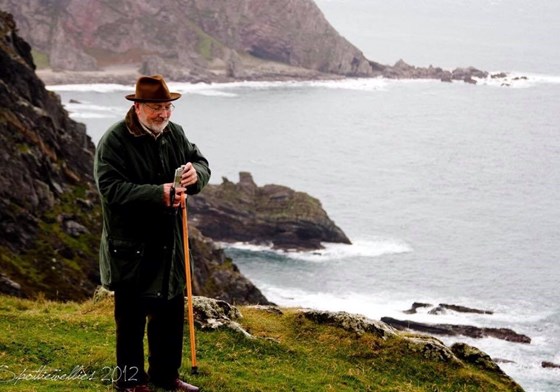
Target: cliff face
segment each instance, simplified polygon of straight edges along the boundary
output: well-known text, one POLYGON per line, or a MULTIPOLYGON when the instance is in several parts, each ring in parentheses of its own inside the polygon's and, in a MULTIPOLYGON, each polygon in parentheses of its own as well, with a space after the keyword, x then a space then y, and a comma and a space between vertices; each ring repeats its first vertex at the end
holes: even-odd
POLYGON ((12 13, 19 24, 24 38, 30 42, 37 51, 48 58, 48 64, 56 71, 95 71, 107 66, 123 64, 132 66, 146 74, 161 73, 174 80, 206 80, 257 79, 296 76, 311 78, 323 73, 350 76, 367 76, 372 74, 371 65, 361 52, 335 31, 312 0, 163 0, 156 2, 138 2, 134 0, 101 0, 93 2, 78 0, 55 0, 44 2, 33 0, 0 0, 0 8, 12 13))
POLYGON ((92 238, 90 234, 98 229, 92 202, 95 198, 92 185, 93 144, 87 135, 84 126, 71 120, 61 105, 58 96, 46 90, 42 82, 36 77, 30 51, 30 46, 17 35, 14 22, 10 15, 0 12, 0 141, 2 148, 0 167, 2 174, 0 178, 0 242, 2 271, 6 278, 12 279, 19 283, 22 293, 53 292, 52 296, 67 298, 85 290, 92 290, 96 267, 91 258, 92 238), (83 241, 79 247, 75 243, 80 237, 83 241))

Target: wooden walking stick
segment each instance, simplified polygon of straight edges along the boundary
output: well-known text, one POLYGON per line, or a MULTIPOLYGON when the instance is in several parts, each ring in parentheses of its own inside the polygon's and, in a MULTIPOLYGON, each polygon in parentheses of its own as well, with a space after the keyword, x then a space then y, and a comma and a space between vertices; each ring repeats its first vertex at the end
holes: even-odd
POLYGON ((194 322, 193 302, 192 287, 192 280, 189 249, 188 238, 187 204, 187 198, 185 192, 181 196, 181 206, 182 210, 183 238, 186 282, 187 292, 188 309, 189 329, 190 337, 191 359, 191 374, 198 374, 196 358, 196 348, 194 322))

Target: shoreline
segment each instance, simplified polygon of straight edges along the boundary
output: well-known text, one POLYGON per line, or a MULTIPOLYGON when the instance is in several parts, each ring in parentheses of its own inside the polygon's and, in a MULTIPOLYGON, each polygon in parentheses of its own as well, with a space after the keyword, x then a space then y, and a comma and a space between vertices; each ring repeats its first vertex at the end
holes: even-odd
MULTIPOLYGON (((275 64, 273 67, 257 70, 241 77, 233 77, 218 73, 209 73, 205 75, 184 77, 176 79, 164 76, 170 82, 189 83, 196 84, 203 83, 207 84, 216 83, 227 83, 247 81, 286 81, 343 80, 349 77, 342 75, 320 73, 320 72, 279 64, 275 64)), ((43 68, 34 70, 41 81, 46 85, 89 84, 109 84, 134 85, 136 81, 142 74, 138 71, 138 67, 134 65, 121 65, 108 67, 95 71, 55 71, 50 68, 43 68)))
MULTIPOLYGON (((450 72, 438 70, 434 73, 426 72, 417 73, 418 69, 413 67, 413 71, 381 73, 369 76, 349 76, 333 74, 329 74, 277 64, 275 66, 253 72, 242 77, 233 77, 222 74, 209 73, 201 77, 168 78, 168 83, 211 84, 220 84, 244 82, 293 82, 322 81, 336 81, 362 79, 367 80, 373 79, 396 80, 423 80, 450 83, 461 82, 474 85, 479 84, 490 84, 485 82, 489 81, 501 87, 509 87, 518 82, 537 81, 542 78, 530 77, 512 72, 504 72, 490 73, 473 69, 462 69, 457 78, 441 78, 441 72, 450 72)), ((55 71, 49 68, 36 69, 36 76, 47 86, 94 84, 115 84, 133 87, 137 79, 142 75, 134 65, 109 66, 96 71, 55 71)))

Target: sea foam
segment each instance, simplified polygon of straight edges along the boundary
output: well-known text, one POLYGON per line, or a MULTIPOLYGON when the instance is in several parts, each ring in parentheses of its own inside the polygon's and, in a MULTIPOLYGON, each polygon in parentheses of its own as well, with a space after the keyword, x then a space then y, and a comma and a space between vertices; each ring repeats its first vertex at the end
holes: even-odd
POLYGON ((262 245, 257 245, 239 242, 235 243, 220 243, 221 247, 232 248, 255 252, 271 252, 294 259, 315 262, 319 262, 344 259, 350 257, 376 257, 387 254, 395 254, 412 252, 413 250, 409 244, 397 239, 383 238, 380 237, 371 239, 357 240, 350 244, 328 243, 322 243, 323 249, 308 251, 290 251, 273 249, 272 244, 262 245))

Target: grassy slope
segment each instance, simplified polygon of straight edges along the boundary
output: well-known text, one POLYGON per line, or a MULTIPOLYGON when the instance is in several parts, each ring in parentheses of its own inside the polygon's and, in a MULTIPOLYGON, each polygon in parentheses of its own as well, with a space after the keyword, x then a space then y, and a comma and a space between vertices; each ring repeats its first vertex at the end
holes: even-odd
MULTIPOLYGON (((298 315, 297 311, 284 309, 284 315, 276 315, 260 310, 241 307, 243 326, 258 339, 248 339, 231 330, 197 331, 197 353, 199 376, 189 376, 190 352, 187 339, 184 351, 184 373, 187 379, 208 391, 432 391, 510 391, 512 387, 495 375, 470 366, 458 366, 426 359, 406 349, 406 344, 400 338, 384 341, 370 334, 359 336, 335 327, 318 325, 298 315)), ((110 391, 109 380, 113 364, 114 334, 111 298, 95 303, 88 301, 81 304, 52 302, 44 300, 31 301, 0 296, 0 391, 110 391), (63 375, 82 376, 85 380, 78 382, 45 380, 50 377, 63 375), (29 380, 15 380, 16 375, 24 376, 29 380), (82 372, 72 373, 77 368, 82 372)))

